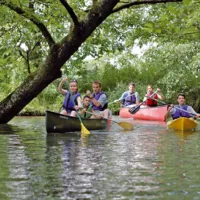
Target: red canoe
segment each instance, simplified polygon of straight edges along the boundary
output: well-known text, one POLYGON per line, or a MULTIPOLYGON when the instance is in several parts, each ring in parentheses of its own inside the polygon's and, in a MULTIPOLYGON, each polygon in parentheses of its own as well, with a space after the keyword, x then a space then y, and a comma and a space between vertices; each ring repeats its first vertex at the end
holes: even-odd
POLYGON ((120 114, 119 114, 121 118, 133 118, 139 120, 143 120, 160 121, 164 121, 164 117, 166 113, 167 109, 167 105, 165 105, 163 106, 151 107, 141 106, 139 110, 139 111, 134 114, 131 114, 129 111, 130 108, 124 107, 120 108, 120 114))

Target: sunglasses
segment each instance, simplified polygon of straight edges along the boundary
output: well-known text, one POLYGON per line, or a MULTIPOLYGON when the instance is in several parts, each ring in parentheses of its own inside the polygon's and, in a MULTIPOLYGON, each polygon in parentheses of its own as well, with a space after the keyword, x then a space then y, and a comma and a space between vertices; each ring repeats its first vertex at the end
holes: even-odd
POLYGON ((73 79, 74 80, 70 80, 70 83, 74 82, 78 83, 77 80, 73 79))

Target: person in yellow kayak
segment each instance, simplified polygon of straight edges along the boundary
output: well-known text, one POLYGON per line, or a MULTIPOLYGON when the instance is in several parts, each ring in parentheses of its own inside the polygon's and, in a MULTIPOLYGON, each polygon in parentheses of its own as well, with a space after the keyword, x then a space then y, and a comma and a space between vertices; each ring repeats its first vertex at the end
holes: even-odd
POLYGON ((159 88, 157 88, 156 92, 153 91, 153 87, 152 85, 148 85, 147 88, 147 92, 143 100, 143 102, 147 102, 145 104, 148 106, 154 107, 152 106, 157 106, 157 101, 155 100, 163 100, 164 98, 159 88))
POLYGON ((185 118, 196 117, 196 118, 200 117, 200 114, 195 112, 193 108, 191 106, 185 105, 185 95, 183 93, 179 93, 181 94, 178 94, 177 99, 178 105, 174 105, 172 104, 169 106, 167 111, 165 115, 165 122, 167 118, 172 117, 174 119, 176 119, 180 117, 187 117, 185 118))

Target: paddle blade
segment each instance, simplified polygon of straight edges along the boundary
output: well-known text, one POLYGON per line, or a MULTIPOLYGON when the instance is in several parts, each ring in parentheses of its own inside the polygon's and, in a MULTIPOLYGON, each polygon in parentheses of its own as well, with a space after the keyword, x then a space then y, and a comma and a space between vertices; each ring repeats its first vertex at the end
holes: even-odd
POLYGON ((131 114, 134 114, 139 111, 140 107, 141 106, 137 106, 130 108, 129 111, 131 114))
POLYGON ((117 122, 117 124, 125 130, 133 130, 134 127, 133 124, 126 122, 117 122))
POLYGON ((91 134, 89 130, 82 124, 84 123, 81 123, 81 133, 84 134, 91 134))

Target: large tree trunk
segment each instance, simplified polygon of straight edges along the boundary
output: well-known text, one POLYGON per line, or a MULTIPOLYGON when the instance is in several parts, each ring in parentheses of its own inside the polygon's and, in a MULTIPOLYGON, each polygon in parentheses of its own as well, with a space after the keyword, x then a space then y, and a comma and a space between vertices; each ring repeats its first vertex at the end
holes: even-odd
POLYGON ((3 100, 0 104, 0 123, 6 123, 19 113, 29 102, 33 99, 50 83, 61 75, 59 68, 59 64, 55 63, 55 58, 57 55, 57 48, 55 47, 50 51, 49 55, 46 60, 42 66, 37 72, 30 75, 18 88, 3 100))
POLYGON ((32 74, 13 92, 3 100, 0 104, 0 123, 6 123, 12 119, 15 116, 32 100, 45 88, 54 80, 61 76, 60 69, 63 65, 77 50, 81 45, 91 34, 107 17, 111 14, 114 7, 118 2, 120 0, 104 0, 96 5, 88 14, 85 20, 80 22, 80 23, 72 28, 67 37, 66 37, 58 44, 53 45, 49 51, 49 53, 44 63, 40 67, 36 73, 32 74))

